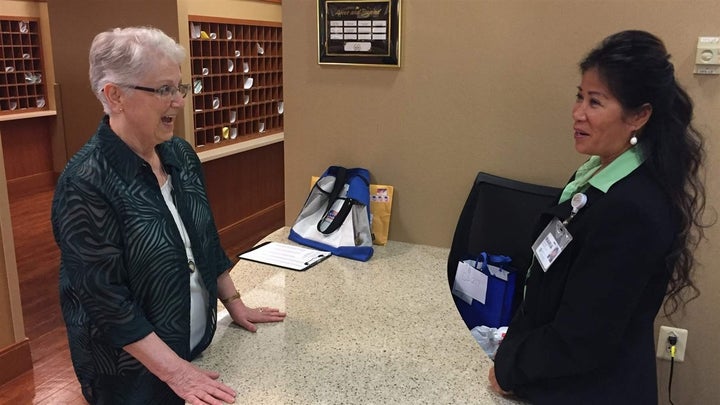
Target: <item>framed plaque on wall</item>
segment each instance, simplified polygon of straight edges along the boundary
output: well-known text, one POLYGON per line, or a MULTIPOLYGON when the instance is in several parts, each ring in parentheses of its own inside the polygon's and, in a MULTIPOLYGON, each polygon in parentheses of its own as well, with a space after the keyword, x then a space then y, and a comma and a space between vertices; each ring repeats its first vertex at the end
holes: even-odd
POLYGON ((394 67, 400 67, 401 0, 358 0, 354 1, 338 0, 318 0, 318 63, 325 64, 358 65, 394 67))

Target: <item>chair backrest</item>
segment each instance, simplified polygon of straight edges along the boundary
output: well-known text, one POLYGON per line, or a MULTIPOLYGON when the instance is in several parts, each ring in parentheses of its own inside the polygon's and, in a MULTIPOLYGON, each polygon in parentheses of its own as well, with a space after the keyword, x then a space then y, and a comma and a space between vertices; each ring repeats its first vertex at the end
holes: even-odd
MULTIPOLYGON (((546 208, 557 202, 562 189, 553 187, 527 183, 480 172, 477 176, 459 218, 454 235, 448 259, 448 278, 450 289, 454 282, 458 261, 484 252, 509 256, 512 260, 512 267, 520 272, 517 278, 520 284, 524 284, 525 274, 532 258, 531 245, 532 232, 540 213, 546 208)), ((516 288, 516 292, 521 292, 523 288, 516 288)))

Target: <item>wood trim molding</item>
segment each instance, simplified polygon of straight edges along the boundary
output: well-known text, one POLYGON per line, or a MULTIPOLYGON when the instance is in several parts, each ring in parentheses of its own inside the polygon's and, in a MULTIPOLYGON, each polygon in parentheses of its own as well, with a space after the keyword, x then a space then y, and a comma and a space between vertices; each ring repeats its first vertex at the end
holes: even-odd
POLYGON ((34 118, 50 116, 56 116, 58 111, 52 110, 45 110, 43 111, 36 111, 20 113, 10 114, 4 115, 0 115, 0 122, 7 121, 12 121, 29 118, 34 118))
POLYGON ((274 134, 253 138, 246 141, 230 144, 226 146, 216 148, 207 150, 203 150, 197 151, 198 156, 203 164, 204 163, 235 154, 261 148, 265 146, 284 141, 284 132, 280 132, 274 134))
POLYGON ((58 175, 52 171, 51 171, 34 174, 20 178, 8 180, 7 182, 8 194, 10 200, 12 200, 38 192, 54 188, 55 183, 58 175))
POLYGON ((29 339, 25 337, 25 339, 4 348, 0 348, 0 364, 4 364, 0 369, 0 386, 1 386, 33 368, 29 339))
POLYGON ((228 255, 233 261, 237 260, 236 255, 241 252, 247 250, 260 240, 277 229, 284 226, 284 217, 285 205, 283 200, 235 223, 218 230, 222 246, 228 255))

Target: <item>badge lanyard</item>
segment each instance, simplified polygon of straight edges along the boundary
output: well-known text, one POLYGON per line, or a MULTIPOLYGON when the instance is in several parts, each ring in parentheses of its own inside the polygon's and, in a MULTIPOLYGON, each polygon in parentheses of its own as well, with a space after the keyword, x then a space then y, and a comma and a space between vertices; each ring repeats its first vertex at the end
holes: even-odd
POLYGON ((587 196, 582 193, 577 193, 571 198, 571 203, 572 211, 570 215, 563 223, 564 226, 567 226, 568 224, 574 217, 579 211, 582 208, 586 205, 587 201, 587 196))
POLYGON ((561 222, 558 218, 553 218, 536 240, 532 247, 533 252, 545 273, 552 264, 572 240, 572 236, 566 227, 574 217, 587 203, 587 196, 582 193, 576 193, 571 200, 572 211, 569 217, 565 220, 561 222))

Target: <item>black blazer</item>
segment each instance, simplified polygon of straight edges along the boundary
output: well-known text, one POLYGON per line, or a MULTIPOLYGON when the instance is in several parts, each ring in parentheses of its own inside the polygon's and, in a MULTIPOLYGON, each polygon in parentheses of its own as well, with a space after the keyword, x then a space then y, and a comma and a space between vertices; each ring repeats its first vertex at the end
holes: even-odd
MULTIPOLYGON (((574 238, 546 272, 534 261, 529 273, 525 298, 496 354, 495 363, 496 378, 503 389, 513 391, 537 404, 657 404, 657 389, 653 323, 664 298, 671 270, 666 261, 678 229, 678 222, 668 198, 644 164, 616 183, 605 193, 592 187, 586 191, 588 202, 572 220, 567 227, 574 238)), ((572 209, 567 201, 542 213, 536 236, 554 216, 562 220, 567 219, 572 209)))

